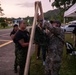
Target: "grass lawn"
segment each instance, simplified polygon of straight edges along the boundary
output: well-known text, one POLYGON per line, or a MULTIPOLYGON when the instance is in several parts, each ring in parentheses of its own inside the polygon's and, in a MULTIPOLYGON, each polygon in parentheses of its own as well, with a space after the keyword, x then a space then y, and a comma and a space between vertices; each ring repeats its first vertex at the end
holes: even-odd
POLYGON ((0 29, 5 29, 12 28, 12 26, 7 26, 4 28, 0 26, 0 29))
MULTIPOLYGON (((76 56, 71 56, 69 60, 69 56, 66 55, 66 50, 64 46, 63 58, 62 63, 62 65, 60 71, 60 75, 76 75, 76 56)), ((44 72, 44 66, 42 64, 42 60, 36 60, 36 58, 35 53, 34 53, 31 59, 30 71, 30 75, 45 75, 44 72)), ((70 34, 66 34, 65 37, 66 41, 68 41, 72 43, 73 43, 73 39, 71 39, 71 35, 70 34)))

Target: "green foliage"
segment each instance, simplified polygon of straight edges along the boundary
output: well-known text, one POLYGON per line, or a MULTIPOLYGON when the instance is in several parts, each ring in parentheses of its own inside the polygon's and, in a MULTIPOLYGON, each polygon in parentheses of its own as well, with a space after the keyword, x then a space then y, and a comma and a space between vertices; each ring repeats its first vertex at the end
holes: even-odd
POLYGON ((2 27, 4 28, 8 26, 8 24, 4 22, 2 22, 1 24, 1 28, 2 27))
POLYGON ((63 16, 64 12, 68 9, 75 3, 76 3, 76 0, 54 0, 54 2, 52 4, 53 8, 54 6, 59 9, 60 9, 61 14, 57 17, 59 18, 62 23, 63 19, 63 16), (62 12, 63 9, 63 14, 62 12))
POLYGON ((8 18, 4 17, 5 18, 0 18, 0 29, 4 28, 8 26, 9 22, 12 23, 12 18, 8 18))
POLYGON ((1 6, 1 2, 0 5, 0 16, 3 16, 4 15, 3 10, 1 6))
POLYGON ((0 18, 0 22, 6 22, 4 20, 6 19, 4 18, 0 18))
POLYGON ((33 17, 26 16, 28 17, 24 18, 25 21, 27 25, 32 25, 33 21, 33 17))
MULTIPOLYGON (((76 59, 75 61, 76 57, 76 56, 71 56, 66 54, 66 48, 64 47, 63 57, 62 61, 62 65, 60 71, 60 75, 76 75, 76 59)), ((66 41, 68 41, 72 43, 73 44, 74 43, 74 39, 72 37, 71 39, 71 34, 66 34, 65 37, 66 41)))
POLYGON ((42 61, 40 60, 36 60, 36 59, 35 52, 31 59, 30 68, 30 75, 44 75, 44 66, 42 65, 42 61))
POLYGON ((64 17, 63 19, 63 17, 64 11, 59 9, 54 9, 56 10, 51 10, 45 13, 44 14, 45 19, 48 20, 58 20, 62 22, 63 22, 64 17))
POLYGON ((52 4, 53 8, 55 6, 57 8, 61 8, 65 10, 66 10, 70 7, 75 3, 76 3, 76 0, 54 0, 54 2, 52 4))
MULTIPOLYGON (((51 10, 45 13, 44 12, 44 16, 45 20, 58 20, 62 22, 63 24, 64 20, 64 10, 62 9, 53 9, 55 10, 51 10)), ((74 18, 66 18, 66 22, 68 23, 69 21, 76 20, 75 16, 74 18)))

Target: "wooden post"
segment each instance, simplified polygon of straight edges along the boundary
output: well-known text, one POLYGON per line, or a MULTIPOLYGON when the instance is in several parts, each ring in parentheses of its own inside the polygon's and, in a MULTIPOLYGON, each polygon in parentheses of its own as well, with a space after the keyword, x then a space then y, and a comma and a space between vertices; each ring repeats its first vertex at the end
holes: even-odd
POLYGON ((41 2, 39 2, 39 6, 41 15, 42 20, 44 20, 44 16, 42 6, 41 2))
MULTIPOLYGON (((31 35, 30 40, 28 51, 26 62, 24 73, 24 75, 28 75, 29 66, 30 62, 31 54, 31 50, 33 42, 35 30, 37 19, 38 10, 40 2, 41 1, 37 1, 36 3, 35 1, 35 13, 33 23, 31 35)), ((42 12, 43 14, 42 10, 42 7, 40 7, 41 14, 42 12)))

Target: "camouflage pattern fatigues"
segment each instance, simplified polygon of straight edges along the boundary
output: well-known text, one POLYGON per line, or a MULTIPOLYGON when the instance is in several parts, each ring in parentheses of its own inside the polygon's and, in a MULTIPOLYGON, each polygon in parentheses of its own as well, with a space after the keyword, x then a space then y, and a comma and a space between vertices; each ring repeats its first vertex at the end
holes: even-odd
POLYGON ((17 54, 16 43, 15 45, 15 59, 14 68, 16 72, 17 70, 17 65, 18 67, 17 60, 17 54))
POLYGON ((27 54, 28 48, 22 48, 24 49, 21 48, 20 50, 19 46, 18 48, 16 44, 17 56, 17 62, 20 66, 22 63, 22 62, 25 63, 27 54))
POLYGON ((17 53, 16 51, 17 55, 17 60, 16 58, 17 63, 20 67, 20 71, 18 72, 22 72, 18 74, 20 75, 24 75, 21 73, 24 73, 24 71, 26 60, 27 55, 28 47, 22 48, 20 49, 17 45, 16 43, 16 49, 17 53))
POLYGON ((47 53, 47 57, 46 57, 45 73, 46 75, 59 75, 60 66, 61 66, 62 54, 63 54, 63 47, 64 45, 62 41, 60 41, 60 39, 57 37, 56 36, 59 36, 59 37, 64 40, 64 33, 63 30, 61 28, 58 28, 56 27, 57 28, 53 27, 49 23, 45 23, 44 26, 50 31, 51 31, 49 32, 48 37, 49 37, 49 46, 48 46, 48 53, 47 53), (53 32, 51 33, 51 32, 53 32), (55 35, 57 35, 55 36, 55 35), (54 34, 53 34, 54 33, 54 34), (55 34, 55 35, 54 34, 55 34))

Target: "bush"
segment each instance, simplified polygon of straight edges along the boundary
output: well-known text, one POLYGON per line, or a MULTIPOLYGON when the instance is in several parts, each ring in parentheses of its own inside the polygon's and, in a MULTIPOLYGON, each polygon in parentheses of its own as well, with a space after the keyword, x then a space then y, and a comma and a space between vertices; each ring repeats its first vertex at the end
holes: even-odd
POLYGON ((4 28, 8 26, 8 24, 4 22, 2 22, 1 24, 1 28, 2 27, 4 28))

